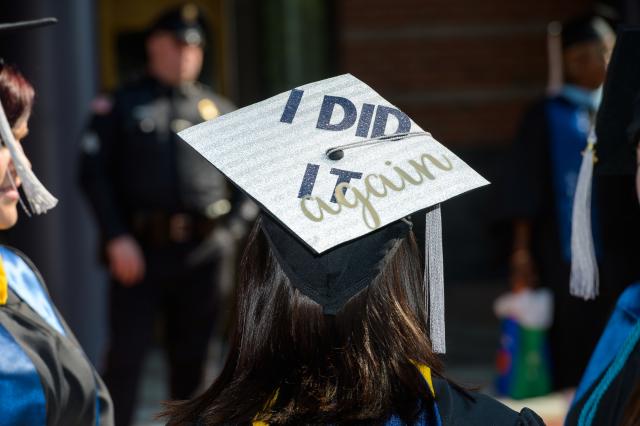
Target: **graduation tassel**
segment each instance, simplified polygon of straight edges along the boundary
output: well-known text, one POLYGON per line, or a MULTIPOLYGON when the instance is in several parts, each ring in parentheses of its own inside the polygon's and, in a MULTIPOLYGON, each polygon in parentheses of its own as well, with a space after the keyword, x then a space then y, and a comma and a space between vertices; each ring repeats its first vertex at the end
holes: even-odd
POLYGON ((441 214, 440 205, 437 204, 426 210, 425 237, 425 265, 424 278, 425 294, 428 299, 428 306, 430 335, 433 351, 442 354, 446 353, 445 325, 444 308, 444 286, 443 263, 441 214))
POLYGON ((31 169, 24 153, 21 148, 15 140, 1 103, 0 104, 0 137, 9 150, 14 166, 19 177, 30 208, 33 213, 40 214, 44 213, 54 207, 58 201, 44 186, 35 175, 31 169))
POLYGON ((594 162, 596 161, 594 148, 597 141, 593 125, 588 136, 588 145, 584 152, 577 183, 573 206, 572 217, 571 256, 570 293, 585 300, 594 299, 598 295, 599 281, 598 268, 592 231, 591 216, 592 181, 594 162))

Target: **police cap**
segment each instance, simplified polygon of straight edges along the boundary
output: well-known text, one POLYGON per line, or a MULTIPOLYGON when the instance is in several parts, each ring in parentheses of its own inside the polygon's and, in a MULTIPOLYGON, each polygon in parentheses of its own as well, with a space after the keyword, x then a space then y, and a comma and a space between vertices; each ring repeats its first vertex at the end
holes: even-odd
POLYGON ((204 24, 201 11, 194 3, 187 3, 165 12, 154 22, 149 30, 148 35, 163 31, 170 32, 179 40, 188 44, 203 45, 205 40, 204 33, 204 24))

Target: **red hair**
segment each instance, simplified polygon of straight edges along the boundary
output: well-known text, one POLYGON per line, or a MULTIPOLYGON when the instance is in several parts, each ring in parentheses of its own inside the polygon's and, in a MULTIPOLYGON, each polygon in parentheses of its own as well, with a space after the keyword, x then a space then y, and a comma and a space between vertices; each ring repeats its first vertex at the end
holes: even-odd
POLYGON ((13 129, 20 118, 30 113, 33 104, 34 94, 34 90, 32 86, 21 73, 11 66, 5 65, 0 65, 0 101, 5 112, 8 122, 13 129))

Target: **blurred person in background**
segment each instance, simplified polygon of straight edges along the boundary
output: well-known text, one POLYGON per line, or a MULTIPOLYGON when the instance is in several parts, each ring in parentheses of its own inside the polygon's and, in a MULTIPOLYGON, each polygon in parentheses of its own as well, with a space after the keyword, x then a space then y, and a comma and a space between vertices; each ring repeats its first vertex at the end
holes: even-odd
MULTIPOLYGON (((0 425, 54 426, 81 425, 114 425, 112 402, 107 389, 52 301, 42 277, 33 263, 22 252, 7 246, 0 246, 0 425)), ((0 231, 12 228, 18 220, 17 204, 21 202, 19 188, 24 183, 27 202, 33 213, 43 213, 57 202, 41 185, 30 171, 30 165, 21 148, 21 143, 29 132, 29 123, 34 97, 34 88, 17 69, 3 63, 0 58, 1 145, 0 153, 0 231)), ((56 22, 49 17, 42 20, 0 25, 0 32, 44 25, 56 22)))
POLYGON ((563 24, 561 33, 563 76, 564 80, 559 93, 534 103, 524 115, 514 144, 507 184, 508 191, 507 206, 514 228, 513 251, 510 259, 511 269, 511 283, 513 291, 537 285, 547 286, 553 291, 555 308, 553 325, 550 332, 550 340, 554 389, 561 389, 576 386, 599 334, 605 323, 609 308, 603 301, 583 301, 569 295, 569 280, 571 253, 571 220, 573 201, 582 155, 595 113, 599 105, 602 85, 615 36, 609 25, 601 18, 589 16, 571 20, 563 24))
POLYGON ((194 4, 186 4, 162 15, 151 27, 146 38, 147 72, 144 77, 122 87, 111 96, 98 98, 93 105, 93 116, 82 142, 80 184, 92 207, 99 226, 104 259, 111 275, 109 319, 109 344, 104 377, 114 399, 117 425, 124 426, 131 424, 144 358, 153 340, 154 322, 160 313, 164 322, 164 341, 168 356, 171 398, 185 399, 193 395, 203 379, 208 344, 217 316, 217 269, 223 257, 243 235, 253 213, 251 205, 232 189, 223 175, 209 167, 206 161, 176 135, 178 131, 233 110, 233 104, 196 81, 202 68, 204 38, 203 23, 199 9, 194 4))

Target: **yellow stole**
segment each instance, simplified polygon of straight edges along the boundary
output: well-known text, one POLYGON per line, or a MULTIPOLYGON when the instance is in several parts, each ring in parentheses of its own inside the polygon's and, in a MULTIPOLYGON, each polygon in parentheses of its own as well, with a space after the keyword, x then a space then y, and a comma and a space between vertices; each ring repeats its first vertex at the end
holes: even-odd
MULTIPOLYGON (((419 364, 415 364, 421 374, 427 383, 430 390, 433 396, 435 397, 435 392, 432 379, 431 371, 428 366, 419 364)), ((267 422, 259 421, 253 421, 251 426, 268 426, 267 422)), ((278 396, 278 392, 277 390, 272 400, 265 406, 268 408, 274 403, 278 396)))
POLYGON ((3 265, 2 261, 2 257, 0 257, 0 306, 6 304, 8 296, 8 282, 6 274, 3 265))

